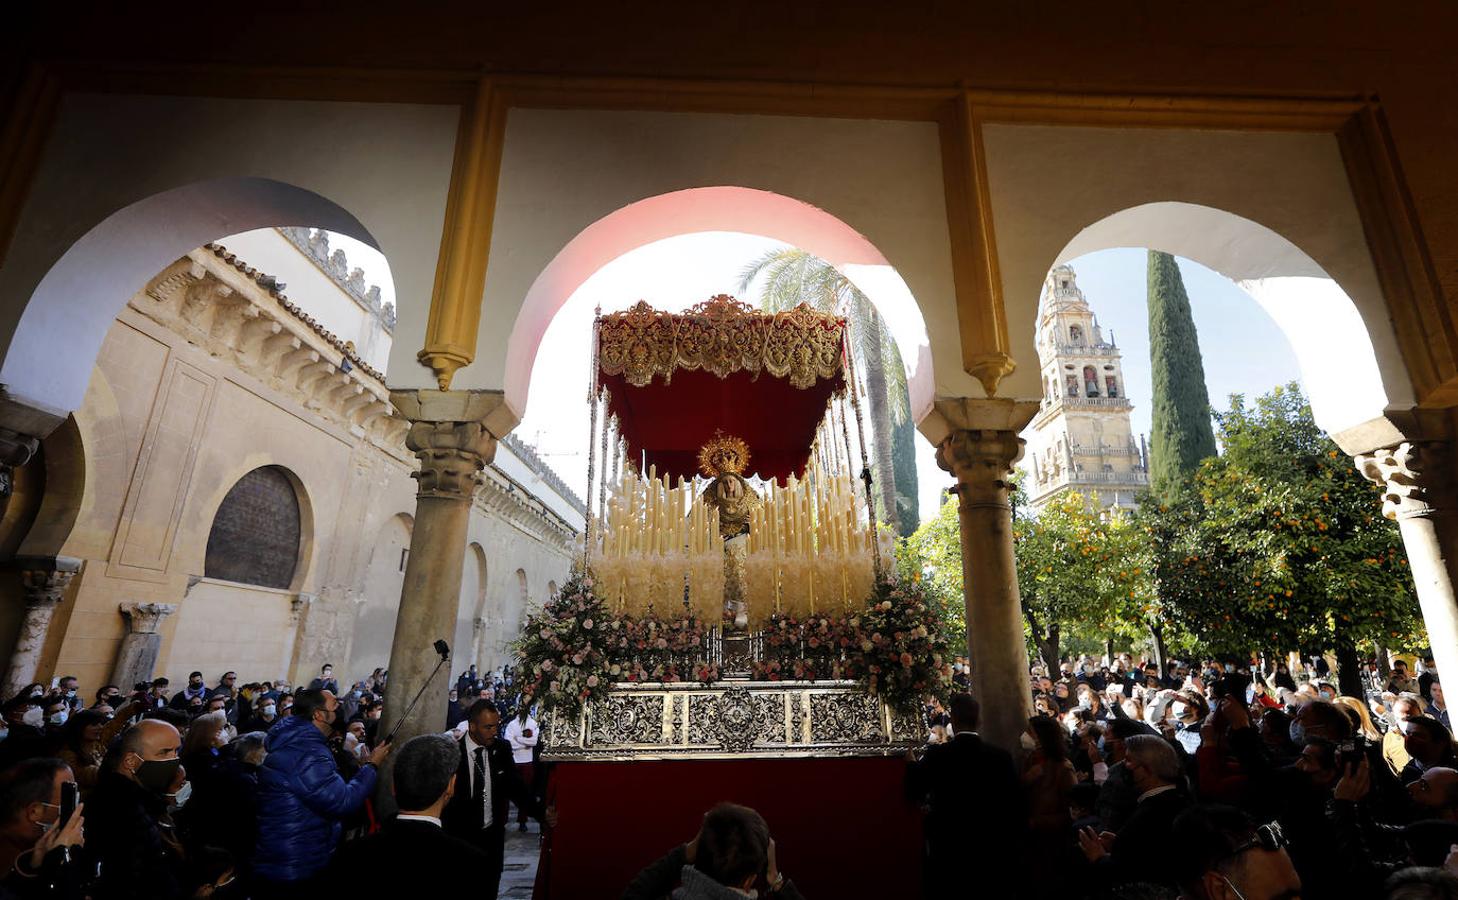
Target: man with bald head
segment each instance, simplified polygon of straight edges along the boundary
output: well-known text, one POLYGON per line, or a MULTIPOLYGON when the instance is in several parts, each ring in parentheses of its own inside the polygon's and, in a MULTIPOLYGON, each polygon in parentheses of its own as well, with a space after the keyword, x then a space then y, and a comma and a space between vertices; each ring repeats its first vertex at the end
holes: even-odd
POLYGON ((1435 766, 1424 771, 1420 777, 1407 786, 1408 793, 1418 810, 1418 819, 1441 819, 1458 822, 1458 769, 1435 766))
POLYGON ((182 858, 168 811, 169 793, 179 780, 181 739, 176 728, 163 720, 149 719, 135 724, 125 731, 102 763, 102 774, 86 806, 87 850, 100 875, 92 891, 93 900, 168 900, 185 896, 181 873, 182 858))

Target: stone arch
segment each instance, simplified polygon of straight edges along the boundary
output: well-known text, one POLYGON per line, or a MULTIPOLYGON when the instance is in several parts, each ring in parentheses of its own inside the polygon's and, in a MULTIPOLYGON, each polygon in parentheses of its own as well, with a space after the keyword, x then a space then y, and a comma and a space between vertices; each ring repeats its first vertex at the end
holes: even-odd
POLYGON ((358 614, 355 620, 348 673, 348 678, 355 680, 366 676, 377 667, 388 666, 396 619, 399 611, 405 564, 407 560, 414 523, 412 515, 402 512, 385 519, 375 536, 364 579, 358 614))
POLYGON ((465 555, 456 627, 452 648, 454 666, 459 672, 472 663, 483 666, 483 643, 494 624, 488 620, 486 608, 488 569, 485 552, 479 542, 471 542, 465 549, 465 555))
MULTIPOLYGON (((517 315, 506 348, 505 390, 507 403, 520 415, 525 411, 532 368, 540 344, 553 317, 577 288, 606 263, 635 249, 665 238, 700 232, 727 231, 766 236, 797 246, 831 263, 851 280, 875 303, 896 342, 907 370, 913 420, 921 418, 931 407, 936 391, 932 346, 922 310, 901 277, 878 248, 842 220, 807 203, 778 193, 737 186, 716 186, 677 191, 643 199, 612 212, 584 229, 562 248, 532 284, 517 315)), ((959 350, 953 347, 948 357, 960 361, 959 350)))
POLYGON ((208 578, 276 589, 288 589, 296 584, 303 560, 307 558, 302 493, 296 477, 283 467, 270 465, 254 468, 235 481, 214 512, 206 549, 203 575, 208 578))
POLYGON ((259 228, 287 225, 308 225, 342 233, 378 248, 376 240, 352 214, 319 194, 280 181, 254 177, 228 177, 201 181, 152 194, 111 213, 70 246, 41 278, 26 301, 5 350, 0 377, 12 399, 37 410, 62 415, 80 407, 98 352, 113 321, 128 299, 168 265, 195 248, 225 236, 259 228))
POLYGON ((1394 395, 1412 396, 1405 369, 1380 364, 1367 316, 1320 264, 1285 237, 1257 222, 1220 209, 1184 202, 1155 202, 1124 209, 1087 226, 1071 239, 1054 261, 1054 266, 1091 252, 1120 247, 1149 248, 1193 260, 1238 282, 1271 316, 1293 347, 1317 423, 1332 434, 1381 416, 1394 395), (1313 315, 1344 326, 1316 331, 1306 326, 1313 315))

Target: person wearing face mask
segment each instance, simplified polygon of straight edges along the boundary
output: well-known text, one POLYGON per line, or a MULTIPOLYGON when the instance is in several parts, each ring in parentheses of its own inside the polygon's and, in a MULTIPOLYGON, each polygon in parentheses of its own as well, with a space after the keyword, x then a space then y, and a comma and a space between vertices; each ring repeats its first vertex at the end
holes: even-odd
POLYGON ((37 758, 25 761, 0 775, 0 896, 21 898, 42 897, 52 900, 80 900, 83 896, 83 871, 79 854, 84 841, 83 803, 63 826, 59 820, 63 784, 73 782, 72 773, 61 760, 54 758, 37 758))
POLYGON ((200 671, 194 671, 189 674, 187 686, 171 698, 169 704, 172 708, 187 711, 194 701, 205 701, 210 692, 205 683, 203 675, 200 671))
POLYGON ((276 725, 266 737, 267 755, 259 772, 258 863, 259 895, 283 899, 294 897, 309 898, 317 896, 317 879, 327 865, 341 834, 341 819, 359 810, 376 787, 377 766, 389 756, 390 744, 380 744, 364 762, 356 776, 348 781, 341 777, 327 740, 338 728, 339 702, 330 691, 302 690, 295 696, 292 716, 276 725))
POLYGON ((928 883, 927 896, 943 895, 959 883, 959 872, 970 870, 991 870, 1015 855, 1022 843, 1023 798, 1012 757, 1007 751, 986 743, 977 733, 981 707, 969 693, 954 694, 948 705, 953 737, 945 743, 928 747, 919 760, 913 757, 907 768, 907 793, 913 801, 928 808, 925 828, 929 878, 943 880, 943 884, 928 883), (998 816, 972 816, 966 811, 980 804, 994 804, 987 807, 1007 812, 998 816))
POLYGON ((6 738, 0 745, 0 769, 4 769, 23 759, 51 755, 51 743, 45 732, 45 710, 38 700, 26 693, 22 693, 6 702, 2 708, 7 732, 6 738))
POLYGON ((216 847, 227 851, 236 863, 237 873, 245 888, 250 882, 257 835, 258 793, 258 771, 266 756, 264 732, 252 732, 243 735, 222 754, 220 764, 206 785, 199 784, 187 801, 185 808, 179 817, 188 830, 192 846, 216 847))
POLYGON ((186 896, 181 876, 184 854, 168 809, 174 803, 179 781, 185 777, 179 756, 181 739, 176 727, 158 719, 145 719, 125 731, 107 756, 99 782, 88 803, 88 860, 100 874, 92 889, 93 900, 172 900, 186 896))
POLYGON ((57 746, 64 727, 71 714, 71 709, 65 698, 59 695, 53 695, 46 698, 46 705, 44 710, 45 720, 44 730, 48 738, 52 739, 57 746))
POLYGON ((254 701, 252 713, 240 721, 238 728, 241 733, 257 731, 267 732, 279 718, 277 697, 271 697, 266 693, 261 693, 254 701))
POLYGON ((327 690, 332 694, 337 694, 339 690, 338 683, 334 677, 332 664, 326 663, 321 668, 319 676, 311 681, 308 689, 319 691, 327 690))

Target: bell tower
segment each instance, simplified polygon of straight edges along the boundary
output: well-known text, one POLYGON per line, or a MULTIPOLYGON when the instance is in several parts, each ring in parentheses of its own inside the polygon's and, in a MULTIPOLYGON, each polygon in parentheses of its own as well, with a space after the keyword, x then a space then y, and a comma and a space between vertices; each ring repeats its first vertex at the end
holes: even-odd
POLYGON ((1028 492, 1033 506, 1038 509, 1064 490, 1079 490, 1104 507, 1134 507, 1137 494, 1148 487, 1147 455, 1143 440, 1136 441, 1130 425, 1131 403, 1126 395, 1119 350, 1111 333, 1106 340, 1099 322, 1077 284, 1074 269, 1062 264, 1048 272, 1041 301, 1037 337, 1043 387, 1042 405, 1028 435, 1028 492))

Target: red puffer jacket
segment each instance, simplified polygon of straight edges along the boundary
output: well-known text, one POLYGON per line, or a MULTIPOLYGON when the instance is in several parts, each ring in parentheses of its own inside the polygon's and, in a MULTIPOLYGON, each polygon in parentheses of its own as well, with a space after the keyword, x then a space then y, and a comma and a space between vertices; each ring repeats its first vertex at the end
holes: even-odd
POLYGON ((340 837, 340 819, 358 810, 375 788, 377 775, 374 766, 366 764, 352 780, 347 782, 341 777, 323 736, 308 718, 292 716, 278 723, 269 733, 266 740, 267 755, 258 773, 258 836, 255 858, 257 875, 270 880, 291 881, 307 878, 324 869, 340 837))

